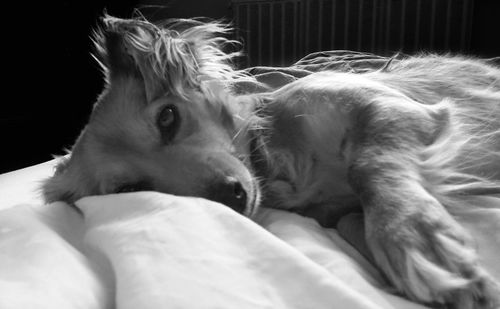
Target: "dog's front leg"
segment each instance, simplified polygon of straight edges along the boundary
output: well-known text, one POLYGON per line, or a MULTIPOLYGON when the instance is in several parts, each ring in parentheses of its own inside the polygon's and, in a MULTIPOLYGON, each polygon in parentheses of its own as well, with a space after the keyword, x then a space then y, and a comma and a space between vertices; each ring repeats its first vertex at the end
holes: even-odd
POLYGON ((479 265, 473 242, 466 231, 456 222, 439 200, 425 189, 425 180, 419 171, 418 152, 421 147, 421 127, 410 128, 415 119, 395 109, 391 113, 391 118, 400 117, 399 122, 392 122, 389 118, 385 126, 375 113, 371 113, 368 121, 359 123, 364 127, 358 129, 357 135, 353 140, 349 173, 349 181, 360 199, 365 216, 365 233, 367 244, 376 262, 397 289, 412 299, 420 302, 446 304, 454 308, 498 308, 500 303, 498 286, 479 265))

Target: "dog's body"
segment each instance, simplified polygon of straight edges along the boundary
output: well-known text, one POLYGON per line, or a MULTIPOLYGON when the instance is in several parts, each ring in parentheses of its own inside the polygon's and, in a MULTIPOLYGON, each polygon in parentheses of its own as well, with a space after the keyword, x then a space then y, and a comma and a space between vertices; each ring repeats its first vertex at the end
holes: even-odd
POLYGON ((414 300, 429 303, 446 303, 458 308, 494 307, 500 305, 498 286, 479 264, 469 236, 450 215, 455 207, 474 207, 474 195, 500 193, 500 69, 480 61, 454 57, 424 56, 395 62, 377 71, 361 74, 326 71, 312 74, 275 90, 256 94, 236 95, 231 92, 235 80, 249 80, 250 85, 258 83, 231 70, 224 62, 229 57, 218 49, 222 39, 210 37, 222 29, 214 24, 194 23, 194 27, 174 31, 161 29, 143 21, 107 18, 107 30, 100 36, 98 45, 109 83, 94 110, 88 125, 73 148, 71 156, 43 187, 47 202, 62 199, 70 202, 87 195, 140 190, 152 190, 181 195, 200 196, 221 202, 246 215, 252 215, 259 204, 307 213, 310 208, 328 209, 335 217, 361 205, 365 216, 366 239, 377 264, 396 287, 414 300))
MULTIPOLYGON (((270 204, 277 207, 292 209, 314 205, 345 205, 350 207, 359 201, 358 180, 353 174, 355 166, 369 164, 371 160, 377 160, 378 169, 389 171, 398 168, 398 162, 404 163, 403 170, 413 169, 415 181, 448 206, 461 204, 462 195, 475 194, 481 192, 500 193, 497 182, 500 178, 499 162, 500 98, 499 71, 476 61, 461 58, 428 56, 404 60, 385 70, 362 74, 342 73, 327 71, 316 73, 293 82, 266 96, 266 103, 257 110, 267 121, 266 127, 257 134, 263 139, 261 155, 266 164, 263 172, 270 204), (359 157, 359 150, 371 148, 365 157, 359 157), (457 78, 455 72, 462 69, 463 77, 457 78), (456 201, 442 199, 452 199, 455 194, 461 195, 456 201), (385 158, 376 158, 381 153, 385 158)), ((397 172, 407 178, 407 173, 397 172)))
MULTIPOLYGON (((474 194, 500 194, 500 156, 500 71, 491 71, 487 66, 457 58, 426 57, 400 62, 387 72, 376 72, 359 75, 330 72, 317 73, 303 78, 272 93, 267 104, 259 111, 269 119, 268 129, 263 129, 262 157, 266 163, 263 174, 267 197, 263 204, 292 209, 316 207, 327 208, 319 213, 337 217, 361 202, 365 216, 366 241, 377 263, 396 286, 414 299, 428 302, 452 299, 465 308, 472 307, 472 294, 467 296, 467 289, 475 290, 482 284, 472 283, 482 271, 474 261, 467 233, 461 229, 448 212, 461 207, 474 207, 474 194), (467 68, 480 71, 479 77, 471 72, 461 80, 454 77, 450 72, 467 68), (474 279, 468 283, 462 282, 451 275, 458 270, 463 275, 472 271, 474 279), (441 263, 448 267, 433 270, 435 263, 441 263), (451 272, 443 277, 439 272, 445 269, 451 272), (484 79, 487 83, 477 83, 476 76, 484 79), (454 289, 462 292, 451 293, 454 289)), ((494 290, 485 293, 499 293, 494 290)))

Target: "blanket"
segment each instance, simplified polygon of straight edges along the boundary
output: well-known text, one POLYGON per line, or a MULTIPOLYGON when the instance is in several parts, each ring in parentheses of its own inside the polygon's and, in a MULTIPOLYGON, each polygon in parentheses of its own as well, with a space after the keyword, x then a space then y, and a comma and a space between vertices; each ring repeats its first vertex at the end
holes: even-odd
MULTIPOLYGON (((374 267, 333 229, 325 229, 311 219, 280 210, 263 209, 253 221, 220 204, 199 198, 180 197, 154 192, 141 192, 83 198, 74 205, 59 202, 43 206, 33 189, 41 178, 50 173, 50 163, 0 177, 0 308, 266 308, 425 308, 393 294, 381 275, 374 267)), ((500 279, 500 272, 495 262, 500 252, 500 203, 493 198, 461 217, 463 223, 474 231, 483 262, 500 279)))

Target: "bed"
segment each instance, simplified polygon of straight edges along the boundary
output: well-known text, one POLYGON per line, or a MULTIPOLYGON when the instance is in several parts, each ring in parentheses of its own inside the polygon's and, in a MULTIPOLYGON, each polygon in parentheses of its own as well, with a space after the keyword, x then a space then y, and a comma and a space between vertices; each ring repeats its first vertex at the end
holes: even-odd
MULTIPOLYGON (((142 192, 86 197, 71 205, 60 202, 44 205, 37 189, 41 181, 52 174, 56 159, 37 165, 0 175, 0 308, 10 309, 21 308, 243 308, 426 308, 393 293, 383 277, 367 258, 351 245, 360 235, 355 221, 338 229, 324 228, 312 219, 288 212, 263 208, 253 222, 221 204, 198 198, 181 197, 155 192, 142 192)), ((310 55, 289 68, 254 68, 247 70, 272 89, 316 70, 329 69, 356 71, 381 68, 389 59, 373 56, 367 61, 367 55, 337 51, 310 55)), ((485 267, 500 281, 500 266, 497 261, 500 251, 500 196, 484 197, 482 205, 454 214, 476 237, 480 256, 485 267)), ((241 91, 249 91, 247 85, 241 85, 241 91)))

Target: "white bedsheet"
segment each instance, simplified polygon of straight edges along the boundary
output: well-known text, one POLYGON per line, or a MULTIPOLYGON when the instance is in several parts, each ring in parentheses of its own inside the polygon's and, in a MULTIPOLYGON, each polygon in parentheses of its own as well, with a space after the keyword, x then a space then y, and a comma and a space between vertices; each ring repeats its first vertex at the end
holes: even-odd
MULTIPOLYGON (((84 215, 80 215, 75 208, 63 203, 43 205, 32 191, 38 180, 50 174, 51 162, 43 165, 0 176, 0 224, 0 308, 194 308, 424 308, 416 304, 385 292, 385 285, 379 273, 373 267, 333 230, 322 228, 313 220, 283 211, 263 210, 255 222, 241 216, 223 205, 197 198, 186 198, 151 192, 132 193, 85 198, 75 203, 84 215)), ((492 271, 499 271, 495 261, 500 252, 500 207, 498 200, 492 199, 489 206, 467 215, 469 225, 479 226, 480 241, 478 249, 492 271)))

